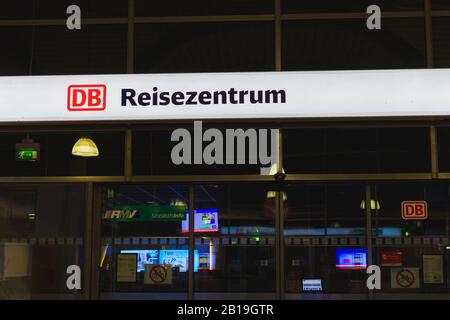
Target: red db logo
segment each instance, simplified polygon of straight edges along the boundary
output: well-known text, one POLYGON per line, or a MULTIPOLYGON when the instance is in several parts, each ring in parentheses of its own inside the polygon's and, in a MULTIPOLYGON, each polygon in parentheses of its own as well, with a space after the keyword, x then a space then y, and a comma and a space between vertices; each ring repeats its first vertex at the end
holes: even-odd
POLYGON ((427 205, 426 201, 404 201, 401 203, 402 209, 402 218, 405 220, 424 220, 428 218, 427 205))
POLYGON ((70 111, 98 111, 106 109, 106 86, 102 84, 89 84, 87 85, 71 85, 68 87, 67 100, 67 109, 70 111))

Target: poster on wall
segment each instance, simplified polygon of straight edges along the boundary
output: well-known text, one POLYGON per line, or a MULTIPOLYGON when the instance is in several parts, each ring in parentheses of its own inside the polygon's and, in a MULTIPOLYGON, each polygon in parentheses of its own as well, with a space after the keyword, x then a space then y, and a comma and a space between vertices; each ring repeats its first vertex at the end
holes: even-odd
POLYGON ((382 251, 381 254, 381 266, 386 267, 397 267, 402 266, 402 252, 400 251, 382 251))
POLYGON ((415 289, 420 288, 420 275, 419 268, 391 268, 391 288, 396 289, 415 289))
POLYGON ((136 282, 137 264, 137 254, 117 254, 117 282, 136 282))
POLYGON ((443 255, 423 255, 423 275, 425 284, 444 284, 443 265, 443 255))

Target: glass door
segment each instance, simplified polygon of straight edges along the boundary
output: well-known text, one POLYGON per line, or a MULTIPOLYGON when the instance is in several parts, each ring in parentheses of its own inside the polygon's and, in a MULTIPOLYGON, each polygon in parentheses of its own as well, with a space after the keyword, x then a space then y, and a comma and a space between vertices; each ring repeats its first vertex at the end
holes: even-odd
POLYGON ((375 299, 398 299, 398 297, 413 299, 448 299, 449 288, 448 283, 449 266, 447 257, 449 251, 450 191, 448 181, 399 181, 395 182, 380 182, 371 184, 372 195, 378 205, 372 214, 372 223, 374 238, 374 263, 381 267, 381 290, 375 291, 375 299))
POLYGON ((195 251, 199 257, 199 264, 194 276, 195 299, 276 299, 276 272, 277 268, 275 218, 276 218, 275 199, 276 192, 266 184, 235 184, 205 184, 195 186, 194 236, 195 240, 195 251))
MULTIPOLYGON (((139 184, 101 186, 101 237, 100 260, 100 299, 187 299, 189 258, 187 230, 187 217, 189 198, 188 186, 171 184, 161 185, 139 184)), ((198 256, 196 256, 194 266, 198 266, 198 256)))
POLYGON ((284 270, 285 298, 290 299, 365 299, 369 296, 366 284, 366 269, 369 255, 366 240, 365 183, 341 182, 337 183, 319 182, 308 182, 306 183, 294 183, 287 185, 282 193, 284 228, 284 270))

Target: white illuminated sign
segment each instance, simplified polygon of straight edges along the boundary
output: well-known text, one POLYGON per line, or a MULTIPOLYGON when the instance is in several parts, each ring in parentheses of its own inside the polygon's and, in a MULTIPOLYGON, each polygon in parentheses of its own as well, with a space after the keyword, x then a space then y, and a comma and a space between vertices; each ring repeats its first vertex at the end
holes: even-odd
POLYGON ((303 291, 306 292, 313 292, 322 291, 322 280, 320 279, 303 279, 302 281, 303 291))
POLYGON ((430 70, 391 70, 369 71, 231 73, 112 75, 47 76, 0 77, 0 122, 81 121, 174 120, 183 119, 240 119, 301 118, 370 117, 395 116, 450 116, 450 69, 434 69, 430 70))

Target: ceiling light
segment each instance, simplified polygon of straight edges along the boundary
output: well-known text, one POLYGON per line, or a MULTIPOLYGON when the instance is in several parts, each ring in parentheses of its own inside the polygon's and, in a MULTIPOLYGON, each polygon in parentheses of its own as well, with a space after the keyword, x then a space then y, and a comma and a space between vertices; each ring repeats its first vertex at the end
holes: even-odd
MULTIPOLYGON (((270 170, 269 175, 276 175, 274 174, 278 173, 278 165, 277 163, 273 163, 271 166, 270 170)), ((283 167, 281 170, 284 175, 285 173, 285 171, 283 167)))
MULTIPOLYGON (((380 204, 378 200, 371 199, 370 202, 370 206, 371 210, 380 210, 380 204)), ((363 209, 367 208, 366 207, 366 201, 364 200, 362 200, 360 204, 360 208, 363 209)))
POLYGON ((185 201, 178 199, 171 201, 170 205, 173 206, 182 206, 187 207, 187 205, 185 201))
POLYGON ((81 137, 74 145, 72 149, 72 155, 84 157, 94 157, 99 156, 99 151, 96 144, 95 143, 92 139, 85 137, 81 137))
MULTIPOLYGON (((267 191, 267 199, 275 198, 276 196, 276 191, 267 191)), ((286 192, 283 191, 281 192, 283 201, 286 201, 287 200, 287 196, 286 192)))

